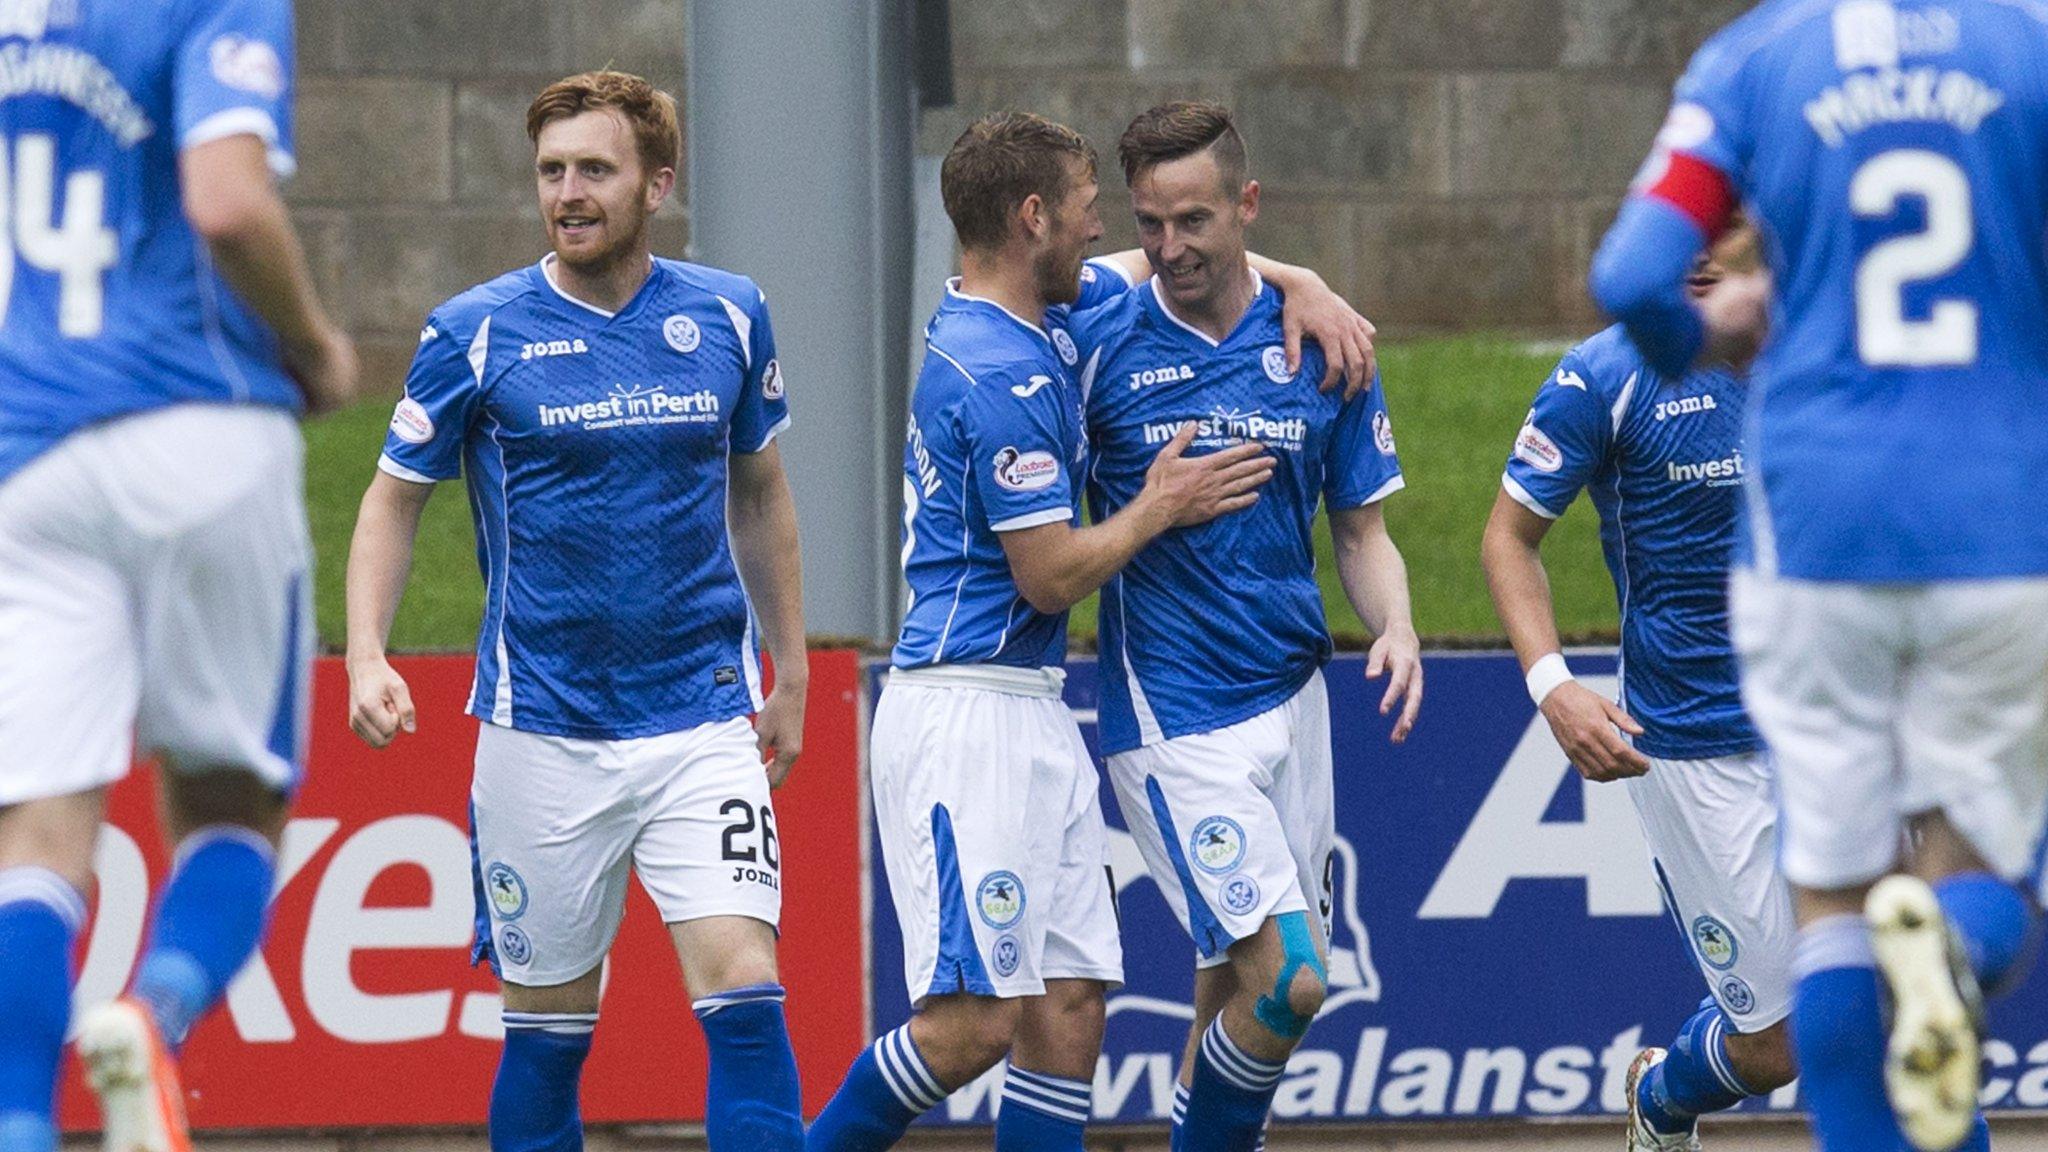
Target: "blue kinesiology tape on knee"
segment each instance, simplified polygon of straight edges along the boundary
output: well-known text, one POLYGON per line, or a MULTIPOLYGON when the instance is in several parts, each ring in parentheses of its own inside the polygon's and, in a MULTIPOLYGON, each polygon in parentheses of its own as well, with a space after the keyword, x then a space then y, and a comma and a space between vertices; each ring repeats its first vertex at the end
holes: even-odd
POLYGON ((1286 1039, 1298 1039, 1304 1034, 1313 1018, 1295 1012, 1289 991, 1296 975, 1304 968, 1313 972, 1319 982, 1327 980, 1327 969, 1315 946, 1306 912, 1293 912, 1280 915, 1275 920, 1283 946, 1283 961, 1272 992, 1256 1001, 1254 1012, 1256 1019, 1276 1035, 1286 1039))

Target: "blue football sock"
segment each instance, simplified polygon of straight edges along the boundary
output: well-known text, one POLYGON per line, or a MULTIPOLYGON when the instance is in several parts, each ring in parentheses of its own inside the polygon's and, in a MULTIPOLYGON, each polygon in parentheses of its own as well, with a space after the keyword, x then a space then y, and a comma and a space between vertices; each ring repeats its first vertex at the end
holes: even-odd
POLYGON ((1189 1091, 1188 1086, 1180 1084, 1176 1080, 1171 1109, 1171 1126, 1169 1152, 1182 1152, 1184 1145, 1184 1129, 1189 1091))
POLYGON ((267 919, 274 873, 274 851, 268 840, 247 827, 218 824, 198 830, 182 841, 173 873, 159 903, 149 946, 138 967, 131 993, 150 1008, 165 1041, 175 1052, 202 1014, 221 998, 229 983, 258 946, 267 919))
POLYGON ((1255 1148, 1267 1118, 1270 1104, 1286 1066, 1251 1057, 1227 1035, 1220 1015, 1204 1034, 1199 1045, 1192 1086, 1189 1095, 1182 1147, 1188 1152, 1250 1152, 1255 1148))
POLYGON ((1958 933, 1980 986, 1989 994, 2002 989, 2009 976, 2019 975, 2020 959, 2029 952, 2037 918, 2018 888, 1985 871, 1954 874, 1935 885, 1935 892, 1946 915, 1958 933))
POLYGON ((908 1023, 880 1038, 858 1057, 827 1106, 810 1127, 804 1146, 813 1152, 883 1152, 901 1139, 911 1122, 948 1095, 931 1072, 912 1039, 908 1023))
POLYGON ((1640 1113, 1653 1130, 1670 1136, 1691 1131, 1698 1116, 1731 1108, 1752 1093, 1735 1074, 1725 1046, 1726 1020, 1719 1006, 1710 1001, 1683 1025, 1664 1058, 1638 1083, 1637 1100, 1640 1113))
POLYGON ((87 915, 81 894, 55 873, 38 867, 17 866, 0 870, 0 1022, 0 1125, 0 1150, 7 1152, 55 1152, 58 1143, 55 1108, 59 1063, 70 1016, 72 944, 87 915))
POLYGON ((1006 1071, 1001 1106, 995 1129, 995 1152, 1083 1152, 1084 1133, 1090 1110, 1092 1083, 1025 1070, 1012 1065, 1006 1071))
POLYGON ((1884 1090, 1883 1069, 1886 1041, 1881 1013, 1880 989, 1867 922, 1858 915, 1835 915, 1818 921, 1800 930, 1793 959, 1796 984, 1792 1031, 1811 1122, 1821 1152, 1889 1152, 1907 1146, 1884 1090))
POLYGON ((765 1152, 801 1152, 805 1144, 798 1071, 783 1011, 785 992, 781 985, 772 983, 741 987, 696 1000, 692 1005, 706 1037, 710 1060, 707 1090, 706 1136, 711 1152, 758 1150, 765 1152))
POLYGON ((491 1152, 578 1152, 584 1145, 579 1103, 580 1073, 591 1046, 597 1014, 526 1013, 504 1011, 505 1040, 490 1100, 488 1129, 491 1152))

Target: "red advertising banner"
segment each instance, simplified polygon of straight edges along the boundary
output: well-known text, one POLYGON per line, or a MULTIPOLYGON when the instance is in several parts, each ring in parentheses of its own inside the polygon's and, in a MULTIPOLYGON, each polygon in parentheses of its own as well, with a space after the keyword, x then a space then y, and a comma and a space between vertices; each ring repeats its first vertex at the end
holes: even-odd
MULTIPOLYGON (((199 1129, 483 1124, 500 1045, 500 1001, 489 969, 469 967, 473 906, 467 803, 477 722, 462 714, 473 668, 467 657, 415 657, 397 661, 419 709, 419 731, 378 752, 363 746, 345 726, 346 674, 339 660, 323 659, 316 666, 312 744, 307 780, 281 850, 272 926, 265 949, 237 976, 224 1005, 195 1031, 183 1060, 190 1118, 199 1129)), ((858 655, 846 650, 814 653, 804 757, 775 799, 785 870, 780 961, 807 1112, 818 1111, 865 1040, 858 655)), ((583 1117, 594 1122, 702 1119, 706 1056, 669 938, 648 898, 635 886, 611 959, 599 1028, 584 1078, 583 1117)), ((99 855, 100 890, 80 966, 79 1003, 108 999, 124 988, 139 953, 149 901, 166 876, 166 855, 156 828, 154 773, 143 769, 115 788, 99 855)), ((61 1111, 66 1129, 96 1128, 99 1117, 72 1064, 61 1111)))

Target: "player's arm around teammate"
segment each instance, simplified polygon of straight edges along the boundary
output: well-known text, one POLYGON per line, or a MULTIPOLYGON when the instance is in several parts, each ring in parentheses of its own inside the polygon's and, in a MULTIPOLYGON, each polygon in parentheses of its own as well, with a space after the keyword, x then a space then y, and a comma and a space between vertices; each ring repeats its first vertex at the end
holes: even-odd
MULTIPOLYGON (((1371 386, 1377 376, 1375 326, 1329 286, 1316 270, 1279 261, 1255 252, 1246 253, 1247 264, 1268 283, 1279 289, 1285 298, 1282 314, 1286 371, 1291 375, 1301 370, 1303 342, 1313 342, 1323 349, 1326 363, 1317 388, 1327 393, 1341 384, 1347 401, 1371 386)), ((1134 286, 1154 273, 1143 249, 1129 249, 1096 260, 1114 264, 1134 286)))

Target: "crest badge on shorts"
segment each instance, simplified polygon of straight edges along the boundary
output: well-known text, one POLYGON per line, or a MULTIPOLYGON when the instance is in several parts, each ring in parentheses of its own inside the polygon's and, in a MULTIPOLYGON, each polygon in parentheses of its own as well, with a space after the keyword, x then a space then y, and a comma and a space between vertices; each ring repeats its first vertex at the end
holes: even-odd
POLYGON ((1251 911, 1259 904, 1260 890, 1256 882, 1248 875, 1238 875, 1230 878, 1224 885, 1221 892, 1221 902, 1226 910, 1236 915, 1242 915, 1251 911))
POLYGON ((1219 875, 1231 872, 1241 864, 1245 854, 1246 837, 1242 827, 1232 819, 1222 816, 1211 816, 1197 823, 1189 840, 1189 853, 1196 866, 1209 873, 1219 875))
POLYGON ((1739 977, 1731 975, 1726 977, 1720 982, 1719 989, 1722 1001, 1729 1010, 1737 1014, 1749 1013, 1755 1006, 1754 994, 1748 984, 1739 977))
POLYGON ((1711 967, 1718 971, 1725 971, 1733 967, 1739 953, 1739 947, 1736 937, 1723 923, 1713 916, 1703 915, 1694 920, 1691 927, 1693 940, 1702 959, 1711 967))
POLYGON ((997 975, 1006 978, 1015 974, 1021 964, 1021 947, 1016 937, 1006 934, 994 940, 991 952, 992 964, 997 975))
POLYGON ((486 895, 499 921, 508 923, 517 920, 528 908, 528 890, 522 878, 511 866, 495 860, 485 870, 483 880, 486 895))
POLYGON ((499 934, 500 953, 505 960, 516 965, 526 965, 532 958, 532 945, 526 934, 517 927, 507 926, 499 934))
POLYGON ((1020 878, 1013 872, 1003 870, 990 873, 982 879, 976 890, 976 906, 981 919, 990 927, 999 931, 1009 928, 1021 919, 1025 906, 1025 890, 1020 878))

